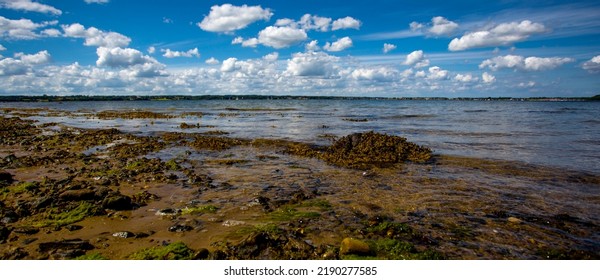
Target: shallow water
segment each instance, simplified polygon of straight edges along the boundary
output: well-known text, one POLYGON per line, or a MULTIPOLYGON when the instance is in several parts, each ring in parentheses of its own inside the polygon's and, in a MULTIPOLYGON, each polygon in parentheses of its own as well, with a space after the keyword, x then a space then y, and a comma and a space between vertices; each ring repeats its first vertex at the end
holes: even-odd
POLYGON ((47 115, 43 112, 31 118, 44 122, 56 122, 69 126, 85 128, 101 128, 114 127, 123 131, 141 134, 150 134, 167 131, 204 132, 214 131, 227 132, 229 137, 286 139, 328 145, 332 136, 340 137, 355 132, 374 131, 407 137, 411 141, 430 147, 437 153, 484 158, 510 160, 596 173, 600 170, 600 154, 597 150, 600 143, 600 123, 597 118, 600 107, 600 102, 529 102, 505 101, 353 100, 198 100, 192 101, 67 102, 61 103, 1 103, 0 108, 43 108, 71 112, 71 114, 47 115), (99 112, 104 110, 147 111, 166 113, 175 117, 167 119, 121 119, 103 120, 89 117, 89 113, 99 112), (181 129, 179 125, 183 122, 200 126, 192 129, 181 129), (184 114, 198 111, 202 116, 184 114))

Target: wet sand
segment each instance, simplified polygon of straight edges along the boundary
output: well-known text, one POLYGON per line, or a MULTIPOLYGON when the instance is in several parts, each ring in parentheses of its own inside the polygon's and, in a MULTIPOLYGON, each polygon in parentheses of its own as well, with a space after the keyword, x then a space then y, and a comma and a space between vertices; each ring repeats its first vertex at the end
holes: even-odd
MULTIPOLYGON (((214 129, 214 133, 163 133, 153 136, 142 136, 123 133, 115 129, 87 130, 56 124, 40 124, 23 118, 37 114, 66 114, 66 112, 20 111, 5 110, 0 121, 0 259, 154 259, 543 259, 600 259, 600 175, 510 162, 434 154, 430 157, 393 158, 394 162, 352 163, 344 167, 343 154, 328 152, 337 142, 327 147, 281 140, 230 138, 214 129), (354 248, 340 248, 346 237, 357 241, 354 248), (367 251, 360 249, 363 244, 369 245, 367 251)), ((138 113, 133 117, 150 122, 167 116, 138 113)), ((129 117, 123 112, 112 112, 90 117, 115 118, 129 117)))

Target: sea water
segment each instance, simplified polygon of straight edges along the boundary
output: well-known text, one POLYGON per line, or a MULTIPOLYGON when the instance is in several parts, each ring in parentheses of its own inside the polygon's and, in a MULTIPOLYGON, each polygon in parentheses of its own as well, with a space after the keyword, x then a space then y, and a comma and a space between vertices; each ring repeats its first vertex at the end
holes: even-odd
POLYGON ((167 131, 198 133, 217 131, 228 133, 227 137, 284 139, 326 145, 335 137, 340 137, 356 132, 373 131, 406 137, 410 141, 430 147, 435 153, 515 161, 546 166, 559 167, 598 174, 600 169, 600 102, 562 102, 435 100, 334 100, 301 99, 280 100, 255 99, 251 100, 108 101, 31 103, 0 103, 0 108, 42 108, 71 112, 64 115, 46 114, 30 117, 41 122, 55 122, 69 126, 84 128, 116 128, 129 133, 149 135, 167 131), (104 120, 93 117, 93 113, 106 110, 161 112, 175 117, 166 119, 122 119, 104 120), (181 129, 180 123, 199 125, 192 129, 181 129), (184 114, 189 112, 202 113, 201 116, 184 114))

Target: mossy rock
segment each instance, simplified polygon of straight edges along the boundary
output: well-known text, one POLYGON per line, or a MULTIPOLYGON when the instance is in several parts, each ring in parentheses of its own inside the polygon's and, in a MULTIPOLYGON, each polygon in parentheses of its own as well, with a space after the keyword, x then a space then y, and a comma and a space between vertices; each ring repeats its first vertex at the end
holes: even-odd
POLYGON ((182 242, 177 242, 164 246, 152 247, 143 249, 130 255, 128 259, 141 260, 191 260, 195 256, 195 252, 182 242))
POLYGON ((364 256, 371 255, 371 250, 368 244, 360 240, 359 240, 352 238, 346 238, 342 240, 340 248, 340 255, 351 255, 349 254, 358 255, 362 255, 364 256))
POLYGON ((320 157, 328 163, 345 167, 354 167, 385 166, 408 161, 419 163, 423 163, 431 160, 432 152, 430 149, 407 141, 407 139, 402 137, 376 133, 372 131, 364 133, 355 133, 341 138, 333 143, 320 157))

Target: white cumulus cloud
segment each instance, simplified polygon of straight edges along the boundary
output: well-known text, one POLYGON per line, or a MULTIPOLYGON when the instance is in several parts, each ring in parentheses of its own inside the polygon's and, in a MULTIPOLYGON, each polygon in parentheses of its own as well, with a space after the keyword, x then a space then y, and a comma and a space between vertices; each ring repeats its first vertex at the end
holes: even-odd
POLYGON ((526 57, 515 55, 508 55, 504 56, 499 56, 485 60, 479 65, 479 69, 488 68, 494 71, 505 68, 509 68, 530 71, 538 71, 554 69, 564 64, 574 62, 574 59, 570 58, 556 57, 550 57, 546 58, 538 57, 526 57))
POLYGON ((383 49, 383 53, 387 53, 397 48, 397 46, 393 44, 385 43, 384 44, 383 49))
POLYGON ((475 77, 470 74, 457 74, 456 76, 455 74, 454 80, 459 82, 466 83, 470 83, 478 81, 479 77, 475 77))
POLYGON ((334 21, 331 28, 333 31, 341 29, 359 29, 362 23, 358 20, 348 16, 347 17, 341 18, 334 21))
POLYGON ((413 66, 416 68, 420 68, 429 66, 430 61, 426 58, 423 51, 421 50, 416 50, 407 55, 405 60, 403 64, 406 65, 413 66))
POLYGON ((433 66, 428 69, 429 74, 427 75, 428 79, 439 80, 447 79, 448 77, 449 72, 446 70, 444 70, 437 66, 433 66))
POLYGON ((164 53, 163 57, 169 58, 186 57, 195 57, 199 58, 200 54, 197 48, 195 48, 184 52, 180 51, 173 51, 169 49, 160 50, 164 53))
POLYGON ((7 38, 13 40, 30 40, 39 38, 45 35, 41 33, 36 33, 36 30, 50 25, 54 25, 58 23, 57 21, 50 21, 39 23, 35 23, 28 19, 24 19, 14 20, 10 19, 0 16, 0 37, 7 38))
POLYGON ((334 75, 335 69, 335 64, 339 59, 338 57, 332 56, 322 52, 313 52, 309 53, 295 53, 292 58, 288 60, 288 64, 285 72, 295 76, 329 76, 334 75))
POLYGON ((528 20, 523 20, 525 21, 517 22, 503 23, 487 30, 482 30, 465 34, 465 35, 459 38, 454 38, 450 43, 448 47, 449 51, 460 51, 475 48, 502 46, 508 45, 528 39, 530 36, 546 32, 547 28, 542 24, 533 22, 528 20))
POLYGON ((243 37, 239 36, 241 37, 236 37, 233 41, 232 39, 232 44, 240 44, 244 47, 250 47, 254 48, 255 47, 259 44, 259 40, 257 38, 243 39, 243 37))
POLYGON ((205 61, 205 63, 211 65, 215 65, 220 63, 219 60, 213 57, 210 58, 205 61))
POLYGON ((8 58, 0 59, 0 76, 9 76, 24 75, 30 73, 32 70, 32 66, 37 65, 44 64, 50 62, 51 57, 48 51, 44 50, 34 54, 15 53, 14 58, 8 58))
POLYGON ((258 42, 264 45, 278 49, 292 46, 306 40, 308 36, 304 30, 290 27, 286 26, 269 26, 259 32, 258 38, 258 42))
POLYGON ((20 10, 31 12, 36 12, 52 14, 57 15, 61 15, 62 11, 56 8, 49 5, 43 4, 29 0, 0 0, 0 6, 7 9, 20 10))
POLYGON ((431 24, 420 23, 416 22, 411 22, 409 25, 411 30, 417 32, 422 32, 428 35, 437 36, 447 36, 451 35, 458 29, 459 25, 456 23, 445 18, 441 16, 436 16, 431 19, 431 24))
POLYGON ((357 80, 364 80, 385 81, 390 81, 395 79, 399 74, 397 70, 389 67, 383 67, 369 68, 359 68, 352 71, 351 77, 357 80))
POLYGON ((582 66, 583 69, 586 70, 591 73, 600 73, 600 55, 594 57, 588 61, 584 62, 582 66))
POLYGON ((111 48, 120 47, 124 47, 128 46, 131 41, 130 38, 119 33, 113 32, 108 32, 100 30, 94 27, 86 28, 82 25, 78 23, 68 25, 62 25, 63 32, 65 37, 76 38, 84 38, 85 40, 84 45, 89 46, 95 46, 111 48))
POLYGON ((327 42, 323 48, 327 51, 333 52, 337 52, 342 51, 348 48, 352 47, 353 43, 351 39, 348 37, 344 37, 332 43, 327 42))
POLYGON ((101 67, 106 66, 114 68, 122 68, 131 66, 135 65, 154 64, 160 64, 153 58, 144 54, 136 49, 115 47, 116 48, 98 47, 96 52, 98 56, 96 63, 96 65, 101 67))
POLYGON ((486 72, 485 71, 482 75, 482 79, 484 83, 490 84, 495 82, 496 80, 495 76, 492 75, 486 72))
POLYGON ((300 20, 298 23, 301 28, 305 30, 315 30, 323 32, 325 32, 329 30, 332 19, 330 18, 317 16, 315 15, 305 14, 300 20))
POLYGON ((261 20, 268 21, 273 14, 270 9, 264 9, 260 6, 247 6, 249 5, 236 6, 229 4, 224 4, 220 6, 216 5, 211 7, 211 10, 208 16, 205 16, 203 20, 197 24, 202 30, 213 32, 232 32, 236 30, 242 29, 255 22, 261 20))

